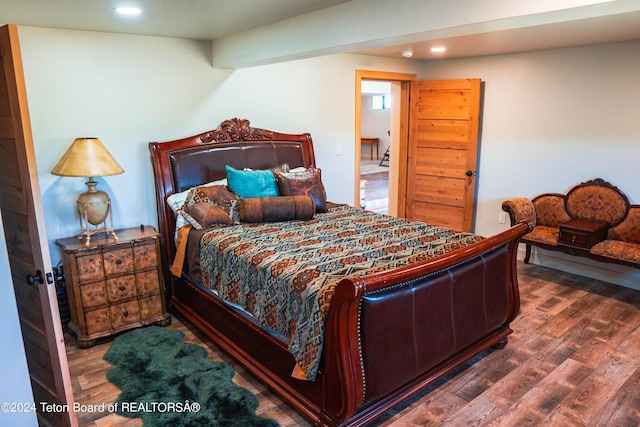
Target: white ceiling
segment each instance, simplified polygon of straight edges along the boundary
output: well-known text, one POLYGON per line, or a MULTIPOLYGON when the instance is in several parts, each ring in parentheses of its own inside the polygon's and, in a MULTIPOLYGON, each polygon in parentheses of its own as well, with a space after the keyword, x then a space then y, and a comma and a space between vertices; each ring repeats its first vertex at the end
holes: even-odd
POLYGON ((435 59, 443 57, 451 58, 489 55, 569 47, 636 40, 640 39, 640 10, 626 13, 598 17, 508 29, 501 29, 475 32, 469 35, 455 36, 424 35, 421 39, 384 47, 360 50, 355 53, 378 56, 399 57, 403 51, 412 51, 414 59, 435 59), (430 48, 441 46, 446 47, 446 53, 431 53, 430 48))
POLYGON ((184 38, 200 40, 211 40, 348 2, 349 0, 0 0, 0 19, 1 23, 53 28, 184 38), (120 6, 136 6, 143 10, 140 16, 120 16, 115 13, 115 8, 120 6))
MULTIPOLYGON (((269 34, 275 23, 299 21, 301 15, 307 15, 309 26, 297 27, 302 29, 318 28, 318 20, 332 21, 327 24, 328 33, 332 33, 331 24, 344 30, 345 22, 353 22, 353 34, 369 22, 380 23, 381 6, 367 12, 367 5, 384 5, 374 0, 57 0, 0 0, 0 19, 5 23, 30 26, 209 40, 232 39, 241 34, 254 35, 254 45, 259 44, 260 34, 269 34), (115 6, 138 5, 143 11, 139 17, 120 17, 114 12, 115 6)), ((436 14, 424 18, 425 22, 431 20, 426 31, 404 34, 401 28, 379 39, 370 36, 355 43, 341 43, 333 40, 328 41, 331 45, 315 51, 310 48, 307 56, 329 52, 345 52, 401 58, 401 51, 410 50, 414 52, 413 59, 431 59, 441 57, 463 57, 623 41, 640 39, 640 0, 508 0, 475 0, 481 3, 465 3, 479 5, 482 11, 494 8, 494 15, 502 18, 480 20, 472 25, 456 25, 439 27, 433 23, 440 16, 436 14), (566 5, 552 13, 533 13, 521 11, 533 5, 566 5), (430 48, 436 45, 447 46, 445 54, 432 54, 430 48), (514 12, 509 11, 511 18, 507 19, 503 9, 513 5, 514 12)), ((413 6, 429 4, 433 9, 456 3, 462 11, 466 0, 440 0, 434 3, 421 3, 429 0, 415 0, 413 6)), ((288 43, 296 43, 295 37, 287 34, 288 43)), ((412 0, 403 0, 403 4, 411 4, 412 0)), ((442 15, 442 10, 435 10, 442 15)))

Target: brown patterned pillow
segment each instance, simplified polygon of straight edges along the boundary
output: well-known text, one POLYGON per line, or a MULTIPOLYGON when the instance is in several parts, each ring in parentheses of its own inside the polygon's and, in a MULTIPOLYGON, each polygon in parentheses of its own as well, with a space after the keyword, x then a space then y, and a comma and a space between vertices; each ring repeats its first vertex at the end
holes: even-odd
POLYGON ((225 187, 221 185, 214 185, 212 186, 200 186, 192 188, 187 195, 184 203, 178 212, 192 225, 197 229, 206 228, 201 221, 208 223, 218 217, 217 224, 238 223, 239 219, 238 207, 240 198, 225 187), (210 212, 203 205, 193 208, 191 207, 201 203, 218 208, 210 212), (231 222, 220 218, 218 210, 224 212, 231 222))
POLYGON ((195 203, 202 202, 210 203, 214 204, 224 200, 236 200, 240 198, 225 186, 219 185, 214 185, 212 186, 198 186, 191 189, 187 195, 184 203, 183 208, 195 203))
POLYGON ((280 193, 281 195, 286 196, 306 195, 312 198, 316 206, 316 212, 327 212, 326 199, 326 193, 321 178, 321 169, 312 167, 303 171, 287 173, 276 171, 275 174, 280 193))
POLYGON ((229 225, 233 224, 233 220, 225 210, 218 205, 212 205, 206 202, 197 202, 185 208, 183 214, 185 218, 197 230, 213 227, 212 226, 221 224, 225 225, 229 225))

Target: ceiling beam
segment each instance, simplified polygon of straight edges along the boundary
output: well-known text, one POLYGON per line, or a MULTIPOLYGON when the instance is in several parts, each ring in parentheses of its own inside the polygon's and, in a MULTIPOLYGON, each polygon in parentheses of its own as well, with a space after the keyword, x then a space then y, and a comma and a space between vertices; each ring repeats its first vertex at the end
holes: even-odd
POLYGON ((467 36, 476 34, 571 22, 598 17, 640 11, 640 2, 636 0, 512 0, 396 0, 355 0, 353 1, 218 39, 212 42, 212 65, 216 68, 235 69, 338 53, 352 52, 403 44, 415 41, 467 36))

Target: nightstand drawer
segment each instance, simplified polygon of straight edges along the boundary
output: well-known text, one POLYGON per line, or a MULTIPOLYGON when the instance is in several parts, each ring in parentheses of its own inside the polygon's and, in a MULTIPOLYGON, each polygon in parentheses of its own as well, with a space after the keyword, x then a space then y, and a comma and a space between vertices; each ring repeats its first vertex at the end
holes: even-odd
POLYGON ((586 232, 579 231, 573 230, 562 230, 559 236, 559 242, 560 242, 574 246, 586 248, 589 248, 589 242, 590 234, 586 232))
POLYGON ((134 260, 133 251, 131 245, 119 249, 113 248, 106 249, 103 251, 104 263, 104 268, 106 276, 111 276, 115 274, 123 274, 132 273, 134 270, 134 260))
POLYGON ((104 280, 84 285, 81 285, 80 289, 81 295, 82 303, 85 308, 89 308, 108 305, 109 301, 107 297, 106 284, 104 280))
POLYGON ((125 276, 122 276, 107 280, 107 287, 110 303, 113 304, 124 300, 133 298, 137 296, 136 283, 136 278, 132 275, 125 276))
POLYGON ((90 251, 79 251, 76 259, 78 274, 80 284, 94 282, 105 278, 102 252, 98 250, 92 250, 90 251))
POLYGON ((140 313, 141 319, 150 319, 162 315, 162 304, 161 297, 158 295, 146 298, 142 298, 139 300, 140 306, 140 313))
POLYGON ((110 311, 108 307, 89 311, 85 312, 85 318, 87 330, 88 334, 94 334, 111 330, 112 326, 111 321, 110 311))
POLYGON ((136 242, 133 247, 136 269, 139 270, 149 269, 157 267, 158 260, 156 252, 155 243, 155 239, 147 239, 143 241, 136 242))
POLYGON ((159 276, 157 270, 153 270, 145 272, 135 274, 135 279, 137 287, 137 292, 140 297, 150 296, 158 294, 160 289, 159 284, 160 283, 159 276))
POLYGON ((115 330, 123 326, 134 323, 138 323, 140 320, 140 312, 139 307, 138 300, 135 300, 124 303, 115 305, 111 307, 112 325, 115 330))

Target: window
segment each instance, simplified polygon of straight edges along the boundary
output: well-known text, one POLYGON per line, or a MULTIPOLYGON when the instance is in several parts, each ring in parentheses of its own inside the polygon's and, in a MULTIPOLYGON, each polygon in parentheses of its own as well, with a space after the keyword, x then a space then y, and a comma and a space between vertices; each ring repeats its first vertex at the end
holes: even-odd
POLYGON ((390 109, 391 107, 391 97, 387 95, 380 95, 376 96, 372 96, 372 109, 376 110, 385 109, 390 109))

